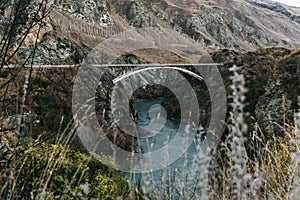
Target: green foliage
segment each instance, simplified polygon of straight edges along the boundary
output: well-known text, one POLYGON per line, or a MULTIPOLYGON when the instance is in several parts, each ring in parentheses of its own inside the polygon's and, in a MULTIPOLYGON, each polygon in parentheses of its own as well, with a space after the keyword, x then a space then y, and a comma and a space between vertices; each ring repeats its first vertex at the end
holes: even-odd
POLYGON ((98 173, 96 177, 92 180, 90 184, 90 188, 93 188, 93 190, 90 190, 89 195, 93 197, 97 197, 99 199, 113 199, 118 196, 123 196, 123 197, 128 195, 128 188, 127 184, 124 179, 120 177, 115 175, 111 177, 109 177, 106 175, 102 173, 98 173))
MULTIPOLYGON (((1 177, 0 186, 1 196, 6 197, 5 192, 10 184, 5 184, 12 182, 13 197, 22 197, 22 199, 30 199, 40 197, 51 199, 73 199, 98 198, 103 199, 105 198, 114 199, 118 196, 125 198, 129 190, 126 182, 114 172, 102 169, 94 165, 89 166, 89 164, 97 161, 79 152, 69 150, 61 145, 50 145, 36 141, 30 141, 17 146, 15 151, 11 151, 7 148, 2 148, 0 152, 0 160, 3 161, 0 172, 1 177), (14 175, 12 179, 8 178, 11 169, 14 175), (83 186, 88 187, 87 191, 83 190, 83 186)), ((5 140, 7 147, 12 145, 12 141, 5 140)))

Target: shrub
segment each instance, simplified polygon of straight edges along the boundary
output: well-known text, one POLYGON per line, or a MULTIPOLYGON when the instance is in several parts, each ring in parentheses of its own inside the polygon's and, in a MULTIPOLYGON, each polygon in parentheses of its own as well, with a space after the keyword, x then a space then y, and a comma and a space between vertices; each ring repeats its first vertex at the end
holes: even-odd
POLYGON ((67 149, 61 145, 49 145, 36 140, 28 141, 18 145, 15 150, 9 148, 13 141, 6 140, 2 140, 3 145, 0 152, 0 161, 1 166, 0 175, 0 188, 1 196, 4 200, 9 197, 27 199, 43 198, 52 199, 65 199, 92 198, 96 197, 102 199, 107 198, 114 199, 118 196, 125 198, 129 190, 126 182, 114 172, 100 167, 99 163, 95 165, 96 161, 89 157, 81 153, 67 149), (89 166, 90 162, 95 164, 89 166))

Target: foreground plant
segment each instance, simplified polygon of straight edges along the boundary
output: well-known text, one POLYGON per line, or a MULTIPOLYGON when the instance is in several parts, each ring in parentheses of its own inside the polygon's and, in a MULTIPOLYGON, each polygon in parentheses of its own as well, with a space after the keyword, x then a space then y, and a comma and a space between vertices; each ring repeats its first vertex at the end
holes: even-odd
POLYGON ((75 199, 98 198, 102 199, 106 198, 113 199, 117 197, 127 198, 129 192, 127 182, 113 171, 106 169, 90 157, 75 151, 67 149, 61 145, 49 145, 36 140, 29 140, 17 146, 16 149, 17 156, 15 160, 11 160, 12 154, 9 148, 11 141, 5 140, 0 152, 1 167, 0 174, 0 191, 1 199, 13 199, 17 198, 28 199, 42 198, 43 199, 75 199), (15 165, 13 177, 10 174, 9 163, 13 161, 15 165), (8 185, 12 177, 14 185, 8 185))

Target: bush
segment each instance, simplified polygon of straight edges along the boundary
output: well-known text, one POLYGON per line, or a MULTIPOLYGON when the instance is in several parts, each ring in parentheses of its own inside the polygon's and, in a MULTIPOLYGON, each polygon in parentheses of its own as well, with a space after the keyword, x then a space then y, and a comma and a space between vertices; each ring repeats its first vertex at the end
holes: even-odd
POLYGON ((81 153, 75 151, 69 150, 61 145, 49 145, 35 140, 23 142, 14 149, 9 148, 13 141, 6 140, 2 140, 3 145, 0 152, 0 163, 1 167, 0 174, 0 183, 1 199, 7 199, 11 194, 12 198, 33 199, 40 197, 50 199, 73 199, 92 198, 96 197, 102 199, 114 199, 118 196, 125 198, 129 191, 127 184, 123 179, 114 172, 103 168, 99 163, 91 158, 81 153))

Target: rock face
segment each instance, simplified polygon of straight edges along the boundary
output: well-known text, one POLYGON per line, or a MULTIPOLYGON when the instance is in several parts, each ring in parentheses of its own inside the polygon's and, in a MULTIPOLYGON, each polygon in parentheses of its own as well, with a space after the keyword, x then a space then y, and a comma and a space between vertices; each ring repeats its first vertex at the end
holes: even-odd
MULTIPOLYGON (((41 41, 37 47, 36 52, 34 58, 34 64, 39 65, 64 65, 68 63, 68 65, 72 65, 76 64, 81 63, 88 52, 86 48, 77 43, 74 42, 67 38, 58 36, 58 35, 52 33, 48 33, 43 36, 41 41)), ((33 49, 35 48, 34 45, 31 45, 26 47, 22 47, 18 52, 19 58, 26 60, 30 55, 33 49)))
MULTIPOLYGON (((297 96, 300 94, 299 89, 299 71, 300 49, 293 51, 282 48, 270 48, 268 49, 260 50, 243 54, 239 54, 228 50, 224 50, 214 54, 213 59, 217 62, 222 61, 226 64, 220 68, 228 92, 230 92, 229 88, 230 82, 228 78, 230 75, 227 68, 235 64, 240 67, 240 72, 244 75, 246 82, 246 86, 248 90, 246 94, 246 104, 245 111, 249 113, 249 116, 252 116, 259 125, 266 137, 272 137, 273 133, 280 136, 284 136, 284 123, 289 124, 293 124, 294 113, 296 113, 299 106, 297 103, 297 96)), ((253 120, 249 118, 247 120, 251 131, 253 120)))
POLYGON ((54 3, 55 7, 59 9, 70 14, 71 14, 71 16, 86 23, 90 25, 97 26, 111 26, 114 24, 113 21, 109 15, 107 11, 107 5, 106 1, 84 0, 85 1, 56 0, 54 3))
POLYGON ((286 124, 293 122, 294 113, 296 113, 299 108, 298 102, 298 97, 300 93, 299 69, 300 69, 299 63, 300 57, 300 50, 298 49, 288 56, 280 57, 276 70, 273 76, 269 79, 268 84, 265 89, 265 93, 260 97, 255 110, 257 119, 259 120, 262 127, 268 132, 276 132, 283 135, 286 128, 286 124))

